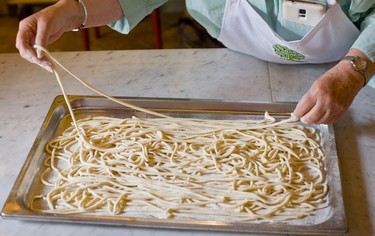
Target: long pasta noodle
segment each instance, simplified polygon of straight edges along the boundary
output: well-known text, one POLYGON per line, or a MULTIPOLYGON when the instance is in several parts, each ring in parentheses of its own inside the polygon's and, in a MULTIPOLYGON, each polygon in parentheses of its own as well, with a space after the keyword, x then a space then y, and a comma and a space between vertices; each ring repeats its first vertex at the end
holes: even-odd
POLYGON ((324 154, 320 147, 319 135, 315 129, 296 124, 294 118, 278 121, 267 113, 260 120, 213 120, 178 118, 171 117, 141 108, 116 99, 94 88, 67 70, 41 46, 35 47, 45 52, 54 64, 62 68, 87 87, 112 100, 130 108, 145 112, 156 117, 151 118, 131 117, 122 119, 111 117, 98 116, 76 119, 60 79, 59 72, 54 68, 55 76, 60 85, 72 119, 72 125, 48 143, 46 150, 48 157, 45 162, 46 168, 41 175, 41 181, 49 190, 46 194, 34 196, 34 203, 42 201, 48 205, 48 209, 39 210, 59 214, 106 212, 113 214, 141 214, 169 218, 175 217, 201 219, 212 219, 223 218, 230 221, 269 220, 285 220, 305 217, 317 210, 327 206, 326 196, 328 191, 324 171, 324 154))

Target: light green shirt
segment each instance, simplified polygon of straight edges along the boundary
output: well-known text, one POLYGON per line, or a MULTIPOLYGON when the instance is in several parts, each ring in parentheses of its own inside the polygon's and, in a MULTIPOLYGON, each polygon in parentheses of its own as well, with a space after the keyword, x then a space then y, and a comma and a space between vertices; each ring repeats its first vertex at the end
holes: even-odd
MULTIPOLYGON (((337 0, 344 12, 355 25, 361 30, 361 34, 354 43, 352 47, 361 50, 373 62, 375 62, 375 0, 337 0)), ((280 21, 282 7, 282 0, 246 0, 268 25, 286 41, 301 39, 312 27, 301 24, 288 21, 280 21)), ((212 37, 216 38, 220 35, 226 0, 185 0, 187 9, 189 13, 196 20, 205 28, 212 37)), ((126 34, 138 24, 141 20, 155 9, 167 2, 169 0, 118 0, 123 10, 125 17, 109 25, 113 29, 122 33, 126 34)), ((369 83, 370 86, 375 87, 375 80, 373 76, 369 83)), ((316 0, 322 3, 326 3, 326 0, 316 0)))

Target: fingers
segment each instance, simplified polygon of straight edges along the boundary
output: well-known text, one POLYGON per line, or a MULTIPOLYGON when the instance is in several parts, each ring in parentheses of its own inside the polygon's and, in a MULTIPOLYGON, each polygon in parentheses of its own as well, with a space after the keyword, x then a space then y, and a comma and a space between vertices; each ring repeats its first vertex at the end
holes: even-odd
MULTIPOLYGON (((48 43, 48 39, 49 35, 48 30, 48 21, 40 21, 37 28, 37 32, 35 38, 35 44, 38 45, 45 47, 48 43)), ((49 58, 45 58, 43 51, 37 48, 38 49, 33 49, 36 51, 37 61, 40 66, 48 71, 52 73, 53 71, 51 62, 47 59, 49 58)))
MULTIPOLYGON (((303 123, 331 124, 337 122, 340 117, 347 111, 354 98, 357 93, 353 93, 353 90, 351 86, 343 86, 343 82, 338 83, 338 79, 333 80, 329 79, 323 79, 328 77, 323 76, 322 79, 317 80, 312 86, 309 90, 301 99, 297 105, 293 113, 295 117, 300 119, 303 123)), ((344 78, 341 75, 337 78, 344 78)))
POLYGON ((326 112, 325 108, 317 103, 305 114, 299 119, 304 123, 326 123, 327 119, 329 118, 329 114, 326 112))
POLYGON ((322 123, 326 124, 334 122, 338 119, 337 109, 334 110, 335 104, 327 94, 323 92, 321 87, 315 84, 310 89, 301 99, 297 105, 293 113, 295 117, 300 119, 304 123, 322 123))
POLYGON ((313 98, 309 93, 306 93, 301 99, 293 112, 293 116, 299 119, 300 119, 311 110, 314 106, 316 102, 313 98))
POLYGON ((317 97, 313 96, 311 92, 307 92, 301 99, 297 105, 293 113, 295 117, 300 119, 304 123, 328 124, 335 123, 340 116, 342 112, 337 109, 333 109, 334 105, 329 103, 328 100, 323 97, 317 97))
POLYGON ((33 23, 31 22, 27 22, 27 18, 19 23, 19 29, 16 38, 16 47, 19 51, 21 56, 22 57, 27 60, 32 61, 35 56, 35 52, 33 48, 33 45, 35 41, 35 32, 33 29, 33 23))
MULTIPOLYGON (((46 47, 47 43, 47 40, 49 36, 48 33, 48 21, 46 21, 40 20, 37 27, 37 32, 35 36, 35 44, 38 45, 45 47, 46 47)), ((38 58, 41 59, 43 58, 43 53, 40 49, 36 49, 37 55, 38 58)))
POLYGON ((324 124, 332 124, 337 122, 338 120, 345 112, 338 112, 330 110, 325 110, 328 109, 324 106, 316 105, 307 113, 299 120, 304 123, 324 124))
POLYGON ((27 60, 32 63, 34 63, 40 66, 50 72, 52 71, 51 63, 43 57, 43 55, 39 52, 39 56, 33 46, 36 43, 41 43, 46 44, 46 37, 48 37, 46 31, 46 25, 42 23, 38 25, 38 21, 37 16, 33 15, 21 21, 19 25, 19 29, 16 38, 16 47, 19 51, 21 57, 27 60))
POLYGON ((321 105, 319 100, 309 91, 303 96, 293 112, 293 116, 301 120, 301 122, 306 123, 320 123, 324 120, 325 112, 324 108, 321 105))

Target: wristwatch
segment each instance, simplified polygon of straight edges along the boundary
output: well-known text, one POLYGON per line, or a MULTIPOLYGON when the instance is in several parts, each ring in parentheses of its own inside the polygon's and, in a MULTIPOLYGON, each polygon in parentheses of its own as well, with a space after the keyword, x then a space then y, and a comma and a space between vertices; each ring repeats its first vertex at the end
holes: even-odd
POLYGON ((356 56, 346 56, 341 60, 348 60, 350 61, 352 66, 353 66, 354 70, 360 73, 364 76, 365 81, 364 82, 364 86, 366 85, 369 80, 369 77, 367 72, 368 66, 367 61, 364 59, 360 57, 356 56))

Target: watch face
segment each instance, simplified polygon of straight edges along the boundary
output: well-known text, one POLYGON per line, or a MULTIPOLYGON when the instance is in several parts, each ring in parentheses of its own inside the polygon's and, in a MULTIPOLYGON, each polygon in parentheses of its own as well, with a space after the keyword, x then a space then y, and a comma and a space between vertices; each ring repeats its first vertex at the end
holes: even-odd
POLYGON ((356 69, 360 71, 365 71, 367 68, 367 62, 363 59, 356 57, 353 61, 356 69))

